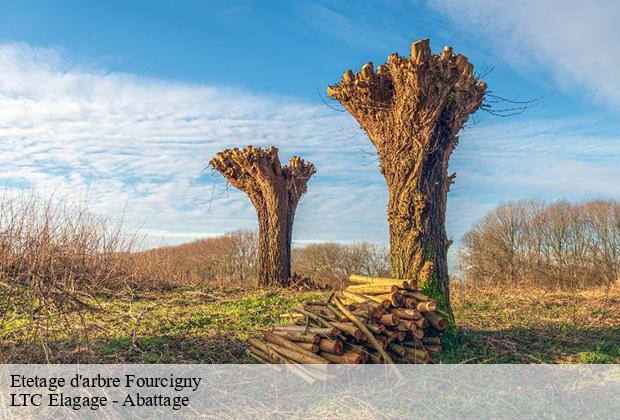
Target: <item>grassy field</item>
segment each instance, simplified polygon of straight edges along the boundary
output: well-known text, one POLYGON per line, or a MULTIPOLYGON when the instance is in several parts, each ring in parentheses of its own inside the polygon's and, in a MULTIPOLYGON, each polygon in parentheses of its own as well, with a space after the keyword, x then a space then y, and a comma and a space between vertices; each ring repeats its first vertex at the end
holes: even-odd
MULTIPOLYGON (((0 327, 0 362, 111 363, 249 363, 244 353, 244 342, 249 336, 256 335, 281 321, 280 316, 299 301, 312 300, 326 296, 325 292, 296 293, 282 290, 192 289, 153 292, 127 293, 117 296, 99 297, 96 308, 79 314, 59 314, 52 323, 39 323, 39 330, 34 330, 27 319, 14 319, 0 327)), ((439 363, 620 363, 620 287, 610 291, 552 292, 531 289, 511 290, 491 288, 479 290, 453 290, 453 306, 459 329, 445 337, 443 352, 433 358, 439 363)))

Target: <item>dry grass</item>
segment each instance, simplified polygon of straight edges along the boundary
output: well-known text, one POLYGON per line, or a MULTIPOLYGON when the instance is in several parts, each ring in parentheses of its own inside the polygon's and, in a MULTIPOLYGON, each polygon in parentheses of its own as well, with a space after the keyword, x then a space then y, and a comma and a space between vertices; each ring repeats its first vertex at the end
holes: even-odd
POLYGON ((582 291, 552 291, 530 287, 516 288, 496 287, 478 288, 453 288, 453 304, 456 320, 460 328, 459 334, 453 337, 453 346, 441 356, 444 362, 499 363, 559 363, 620 362, 620 284, 616 283, 615 287, 593 289, 582 291))

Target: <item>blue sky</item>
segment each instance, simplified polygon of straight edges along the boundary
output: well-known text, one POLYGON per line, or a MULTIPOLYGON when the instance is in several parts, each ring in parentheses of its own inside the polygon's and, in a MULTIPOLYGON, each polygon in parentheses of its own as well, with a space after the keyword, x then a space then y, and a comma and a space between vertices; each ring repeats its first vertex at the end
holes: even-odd
POLYGON ((620 194, 620 85, 617 80, 620 51, 620 5, 614 2, 523 1, 519 2, 433 0, 429 1, 354 2, 112 1, 0 1, 0 181, 10 189, 30 188, 41 193, 87 200, 92 211, 112 217, 122 212, 129 227, 149 232, 149 244, 176 243, 240 228, 255 228, 255 216, 249 201, 203 167, 220 148, 250 144, 279 146, 283 159, 298 154, 314 162, 319 170, 300 206, 294 236, 297 244, 328 240, 385 242, 388 234, 385 219, 386 192, 371 145, 349 114, 335 111, 323 103, 325 86, 337 80, 345 69, 357 69, 366 62, 382 63, 392 51, 406 55, 412 41, 429 36, 435 52, 447 44, 470 58, 478 70, 494 69, 485 79, 493 92, 505 97, 524 99, 543 97, 543 101, 522 115, 501 119, 482 112, 465 131, 449 165, 458 177, 449 198, 448 233, 456 240, 491 207, 502 201, 524 198, 568 199, 617 198, 620 194))

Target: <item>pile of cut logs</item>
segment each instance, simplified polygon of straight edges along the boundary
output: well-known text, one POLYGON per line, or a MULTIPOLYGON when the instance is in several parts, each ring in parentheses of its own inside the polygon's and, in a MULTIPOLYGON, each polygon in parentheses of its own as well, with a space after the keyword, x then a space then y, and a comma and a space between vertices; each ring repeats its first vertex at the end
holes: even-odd
POLYGON ((441 351, 440 333, 446 329, 447 322, 437 309, 437 302, 421 293, 413 281, 352 275, 350 279, 351 285, 345 290, 334 294, 325 302, 308 302, 294 307, 292 313, 282 315, 288 318, 289 324, 276 326, 272 331, 265 333, 262 339, 250 338, 247 351, 250 356, 262 363, 286 363, 309 364, 346 363, 350 364, 369 363, 433 363, 430 354, 441 351))

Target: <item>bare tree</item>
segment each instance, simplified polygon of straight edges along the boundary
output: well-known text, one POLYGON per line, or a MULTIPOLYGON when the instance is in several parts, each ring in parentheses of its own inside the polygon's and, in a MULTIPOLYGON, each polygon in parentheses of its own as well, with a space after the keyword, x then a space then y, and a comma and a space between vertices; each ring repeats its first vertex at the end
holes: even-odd
POLYGON ((445 229, 445 220, 447 193, 455 175, 449 176, 447 172, 449 158, 458 141, 458 134, 470 115, 480 108, 485 94, 486 84, 473 75, 473 66, 464 55, 453 55, 452 48, 446 47, 441 54, 432 55, 428 38, 412 43, 410 58, 400 57, 395 53, 389 56, 385 65, 379 65, 375 71, 372 63, 365 64, 357 74, 346 71, 338 84, 327 88, 328 95, 337 100, 352 114, 368 135, 379 155, 380 168, 388 187, 388 219, 390 235, 392 276, 404 278, 416 278, 422 286, 434 289, 445 298, 445 302, 449 308, 447 250, 449 243, 445 229))
POLYGON ((569 289, 597 286, 609 286, 618 280, 620 275, 620 203, 613 201, 599 201, 577 204, 561 201, 549 204, 538 201, 522 201, 503 204, 492 210, 463 237, 463 246, 459 253, 460 270, 467 281, 479 285, 532 285, 551 288, 569 289))
POLYGON ((303 248, 297 248, 293 250, 293 268, 296 273, 308 277, 321 283, 337 287, 346 286, 350 274, 361 274, 371 276, 386 276, 389 272, 389 260, 386 247, 369 243, 363 242, 354 244, 322 243, 309 245, 303 248))
POLYGON ((248 146, 243 149, 227 149, 219 153, 210 161, 210 165, 222 174, 230 184, 247 194, 257 211, 259 227, 258 268, 258 283, 262 286, 286 286, 290 279, 291 250, 293 222, 298 202, 307 189, 307 182, 316 171, 312 164, 294 156, 286 166, 281 166, 278 156, 278 149, 274 147, 265 149, 248 146))

